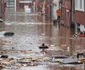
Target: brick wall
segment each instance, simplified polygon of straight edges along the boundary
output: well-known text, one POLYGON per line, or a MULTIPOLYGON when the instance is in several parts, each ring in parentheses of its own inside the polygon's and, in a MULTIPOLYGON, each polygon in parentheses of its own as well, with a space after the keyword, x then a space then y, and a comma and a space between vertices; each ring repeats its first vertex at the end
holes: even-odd
POLYGON ((3 18, 4 18, 5 14, 5 5, 4 0, 0 0, 0 17, 3 18))

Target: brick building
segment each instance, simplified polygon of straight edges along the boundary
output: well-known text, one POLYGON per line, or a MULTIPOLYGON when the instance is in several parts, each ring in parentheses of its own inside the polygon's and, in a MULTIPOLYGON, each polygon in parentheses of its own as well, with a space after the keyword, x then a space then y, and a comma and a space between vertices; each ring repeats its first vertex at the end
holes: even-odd
POLYGON ((6 2, 5 4, 4 0, 0 0, 0 18, 4 19, 5 13, 5 8, 6 4, 5 6, 6 2))
POLYGON ((85 30, 85 0, 75 0, 75 4, 74 17, 74 21, 77 25, 77 28, 81 31, 85 30))
POLYGON ((60 0, 61 12, 61 24, 62 24, 66 26, 70 26, 72 25, 70 24, 74 24, 72 26, 74 27, 76 27, 76 33, 78 30, 83 31, 85 28, 85 1, 83 0, 60 0), (81 18, 80 19, 80 17, 81 17, 81 18))
POLYGON ((38 12, 42 12, 45 16, 46 14, 46 18, 47 16, 50 20, 52 16, 52 0, 34 0, 35 4, 37 8, 36 7, 37 11, 38 12))
POLYGON ((27 6, 31 8, 32 6, 32 0, 15 0, 15 7, 16 11, 20 10, 20 9, 24 10, 24 6, 27 6))
POLYGON ((71 24, 72 19, 71 16, 72 18, 71 11, 72 13, 71 6, 71 0, 59 0, 60 16, 60 21, 59 26, 60 24, 59 36, 63 38, 58 39, 60 40, 60 42, 59 46, 61 46, 61 47, 66 49, 66 48, 70 47, 69 48, 71 47, 71 43, 70 38, 72 34, 70 34, 70 29, 71 31, 70 26, 72 23, 71 24))
POLYGON ((59 4, 60 2, 61 15, 61 24, 65 25, 66 26, 70 26, 70 21, 71 17, 70 19, 71 13, 70 9, 71 11, 71 0, 60 0, 59 4))
POLYGON ((72 41, 75 39, 74 38, 70 40, 70 37, 74 37, 73 36, 74 35, 77 33, 79 32, 77 31, 85 31, 85 0, 60 0, 60 4, 59 2, 60 6, 61 13, 60 16, 61 14, 60 19, 60 24, 64 26, 59 26, 61 27, 60 31, 60 33, 61 31, 60 36, 64 38, 61 39, 61 44, 63 44, 66 48, 67 46, 71 48, 69 49, 75 50, 78 49, 76 50, 81 50, 85 49, 85 43, 84 45, 85 39, 80 37, 79 38, 79 39, 74 40, 76 41, 72 41), (72 36, 71 36, 69 35, 70 33, 68 32, 73 32, 72 36), (68 28, 71 27, 72 27, 72 29, 68 28), (74 42, 74 45, 73 43, 74 42), (75 46, 75 49, 74 48, 75 46))

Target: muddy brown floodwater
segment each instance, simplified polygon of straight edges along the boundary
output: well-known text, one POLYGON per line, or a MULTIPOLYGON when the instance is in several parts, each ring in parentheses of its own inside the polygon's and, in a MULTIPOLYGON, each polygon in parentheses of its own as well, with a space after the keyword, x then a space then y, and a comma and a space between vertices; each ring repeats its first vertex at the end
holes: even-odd
MULTIPOLYGON (((59 45, 60 45, 60 41, 61 42, 59 37, 60 33, 59 35, 60 31, 59 33, 60 30, 58 26, 53 26, 52 22, 50 22, 46 17, 46 20, 44 20, 44 15, 42 18, 41 15, 34 14, 32 13, 30 14, 22 12, 12 12, 6 9, 7 10, 6 12, 6 16, 3 28, 5 28, 1 31, 5 30, 3 31, 11 31, 15 33, 15 35, 11 37, 6 37, 2 36, 1 38, 2 42, 1 40, 1 45, 0 49, 2 50, 6 50, 1 54, 6 54, 10 57, 12 57, 16 59, 20 57, 31 56, 46 56, 50 55, 48 56, 57 55, 62 55, 66 54, 66 56, 68 51, 65 51, 67 49, 61 49, 59 45), (54 49, 49 50, 49 53, 45 54, 40 53, 41 49, 40 51, 39 46, 43 43, 44 43, 50 47, 54 47, 54 49), (56 48, 58 49, 55 49, 56 48), (63 52, 64 51, 64 54, 63 52)), ((14 66, 7 68, 0 68, 0 70, 85 70, 85 68, 84 64, 70 65, 66 64, 52 63, 48 62, 46 63, 42 62, 36 66, 29 66, 25 67, 25 66, 18 68, 14 67, 14 66)), ((64 43, 63 45, 65 45, 64 43)))

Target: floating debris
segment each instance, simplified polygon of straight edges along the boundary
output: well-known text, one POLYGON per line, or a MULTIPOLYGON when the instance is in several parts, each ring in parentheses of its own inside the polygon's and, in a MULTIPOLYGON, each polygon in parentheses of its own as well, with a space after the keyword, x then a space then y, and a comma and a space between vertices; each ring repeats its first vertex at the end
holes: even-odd
POLYGON ((4 36, 13 36, 14 34, 14 32, 6 32, 5 31, 4 36))
POLYGON ((1 58, 8 58, 8 55, 1 55, 1 58))
POLYGON ((73 57, 69 57, 59 61, 59 63, 64 64, 81 64, 78 60, 78 59, 72 56, 73 57))
POLYGON ((3 20, 0 16, 0 22, 3 22, 3 20))

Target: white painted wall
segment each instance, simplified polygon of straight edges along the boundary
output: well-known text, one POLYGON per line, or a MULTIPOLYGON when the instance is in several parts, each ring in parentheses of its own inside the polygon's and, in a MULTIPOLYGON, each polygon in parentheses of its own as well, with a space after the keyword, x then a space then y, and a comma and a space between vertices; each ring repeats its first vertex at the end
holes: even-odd
POLYGON ((52 10, 52 18, 53 20, 57 19, 57 17, 56 10, 59 9, 59 0, 53 0, 53 4, 55 4, 57 5, 53 5, 52 10))
POLYGON ((81 33, 83 31, 85 31, 85 29, 84 25, 80 25, 80 29, 81 33))

